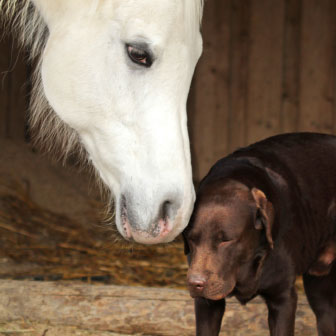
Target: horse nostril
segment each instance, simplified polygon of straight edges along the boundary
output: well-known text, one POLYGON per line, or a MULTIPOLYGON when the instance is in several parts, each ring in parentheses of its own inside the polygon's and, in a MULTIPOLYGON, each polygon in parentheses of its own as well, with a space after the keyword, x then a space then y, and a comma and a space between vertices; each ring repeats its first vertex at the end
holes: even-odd
POLYGON ((169 200, 167 200, 163 202, 160 208, 159 215, 159 219, 167 220, 167 219, 171 217, 172 202, 169 200))

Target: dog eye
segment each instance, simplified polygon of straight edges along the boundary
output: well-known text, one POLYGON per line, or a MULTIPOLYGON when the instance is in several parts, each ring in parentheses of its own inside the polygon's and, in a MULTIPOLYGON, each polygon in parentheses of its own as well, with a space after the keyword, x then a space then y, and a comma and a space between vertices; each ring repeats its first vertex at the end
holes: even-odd
POLYGON ((152 66, 153 60, 151 54, 146 50, 142 48, 128 44, 126 44, 126 47, 127 53, 132 62, 141 66, 148 67, 152 66))
POLYGON ((221 247, 228 246, 229 245, 234 241, 232 240, 223 240, 225 241, 221 241, 218 246, 221 247))
POLYGON ((232 239, 228 237, 222 232, 217 236, 217 242, 219 246, 223 246, 228 244, 228 243, 232 242, 232 239))

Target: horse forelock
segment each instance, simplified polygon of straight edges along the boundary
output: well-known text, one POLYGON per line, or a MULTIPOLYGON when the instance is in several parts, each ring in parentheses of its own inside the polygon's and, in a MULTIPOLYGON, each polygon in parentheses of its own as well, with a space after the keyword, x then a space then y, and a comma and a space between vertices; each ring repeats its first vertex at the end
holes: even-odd
MULTIPOLYGON (((31 60, 35 60, 36 64, 33 79, 33 86, 30 103, 30 114, 29 121, 33 136, 34 143, 45 150, 52 153, 57 158, 65 161, 70 154, 75 153, 77 157, 84 161, 87 159, 86 152, 80 141, 79 137, 76 131, 63 122, 53 110, 46 99, 42 85, 41 72, 42 55, 47 41, 49 32, 46 24, 34 4, 32 0, 0 0, 0 18, 4 27, 4 31, 12 31, 19 39, 21 45, 28 48, 31 60)), ((204 0, 185 0, 186 8, 186 18, 191 30, 194 23, 200 27, 203 13, 204 0)))

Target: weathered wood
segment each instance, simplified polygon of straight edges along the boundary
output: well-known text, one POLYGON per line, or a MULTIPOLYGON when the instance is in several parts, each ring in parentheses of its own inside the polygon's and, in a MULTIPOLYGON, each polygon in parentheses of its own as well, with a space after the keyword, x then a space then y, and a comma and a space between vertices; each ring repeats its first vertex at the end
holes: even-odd
MULTIPOLYGON (((194 323, 193 302, 186 291, 169 289, 155 288, 91 285, 76 283, 13 281, 0 281, 0 323, 25 319, 39 323, 49 323, 53 325, 68 325, 75 326, 85 329, 93 329, 99 331, 110 331, 124 333, 143 333, 147 335, 194 335, 194 323)), ((233 299, 229 298, 221 334, 226 335, 237 335, 238 329, 241 335, 253 335, 268 335, 266 306, 261 300, 257 299, 245 306, 241 306, 233 299)), ((316 334, 314 318, 304 297, 300 296, 299 300, 296 327, 297 335, 312 336, 316 334)))
POLYGON ((247 120, 249 127, 247 131, 247 141, 251 143, 279 132, 280 118, 280 112, 282 85, 282 69, 283 65, 282 61, 284 17, 284 2, 275 0, 260 0, 258 1, 251 1, 251 15, 250 28, 251 40, 249 56, 248 91, 248 113, 247 120))
POLYGON ((29 282, 8 282, 0 281, 0 321, 15 320, 25 318, 35 321, 48 321, 53 324, 71 325, 98 330, 109 330, 117 332, 132 333, 144 331, 149 334, 154 333, 161 335, 180 335, 187 334, 193 324, 193 306, 190 298, 184 291, 115 286, 94 286, 77 284, 29 282))
POLYGON ((196 166, 195 173, 198 180, 205 175, 215 160, 224 155, 228 149, 227 139, 229 92, 229 65, 230 15, 231 0, 223 0, 219 1, 212 1, 206 2, 202 29, 204 36, 204 50, 203 55, 197 67, 196 78, 194 84, 194 111, 192 111, 191 128, 191 142, 195 156, 193 163, 196 166))
POLYGON ((247 110, 247 86, 248 66, 249 44, 249 40, 250 0, 232 0, 231 17, 231 39, 230 50, 231 54, 230 79, 230 99, 228 137, 229 152, 248 144, 246 138, 248 125, 246 120, 247 110))
POLYGON ((300 38, 301 24, 302 0, 285 0, 285 25, 283 53, 284 58, 283 73, 283 87, 281 113, 281 132, 294 132, 298 130, 299 106, 299 93, 300 71, 300 54, 301 42, 300 38))
POLYGON ((336 26, 336 2, 333 0, 306 0, 304 3, 302 17, 301 50, 300 103, 300 113, 299 126, 300 130, 316 131, 330 133, 334 131, 334 120, 335 82, 336 78, 335 73, 336 58, 335 52, 336 26))

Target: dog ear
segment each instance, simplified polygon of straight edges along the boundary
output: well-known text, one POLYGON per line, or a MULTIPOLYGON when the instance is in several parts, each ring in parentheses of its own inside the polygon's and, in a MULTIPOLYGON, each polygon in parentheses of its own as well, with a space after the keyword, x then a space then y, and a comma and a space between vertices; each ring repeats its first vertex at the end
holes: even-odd
POLYGON ((267 199, 264 193, 260 190, 256 188, 252 188, 251 192, 257 206, 257 217, 255 221, 255 227, 258 231, 264 229, 265 231, 266 238, 268 242, 272 250, 274 245, 272 237, 272 226, 274 218, 274 209, 271 203, 267 199))

